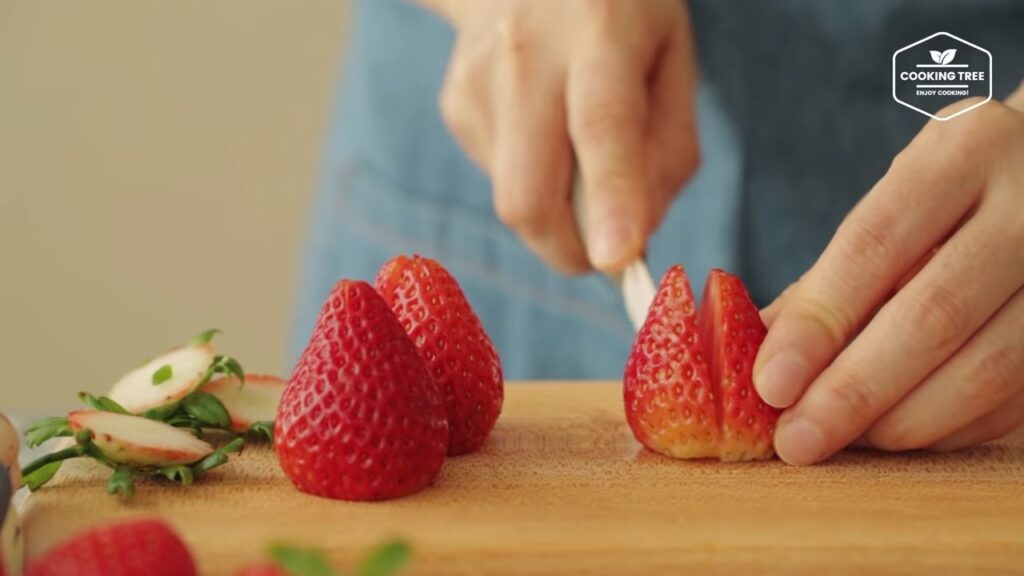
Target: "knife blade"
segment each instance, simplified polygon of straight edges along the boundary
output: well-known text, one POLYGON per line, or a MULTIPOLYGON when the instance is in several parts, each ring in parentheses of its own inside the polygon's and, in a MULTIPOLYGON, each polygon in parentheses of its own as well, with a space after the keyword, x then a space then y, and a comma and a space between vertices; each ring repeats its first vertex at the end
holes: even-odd
MULTIPOLYGON (((621 272, 616 274, 605 274, 608 279, 622 296, 627 314, 635 330, 639 331, 645 320, 650 306, 654 299, 657 289, 648 267, 645 256, 641 257, 627 264, 621 272)), ((572 199, 573 209, 581 241, 586 245, 585 220, 584 216, 587 196, 580 172, 576 170, 573 178, 572 199)))

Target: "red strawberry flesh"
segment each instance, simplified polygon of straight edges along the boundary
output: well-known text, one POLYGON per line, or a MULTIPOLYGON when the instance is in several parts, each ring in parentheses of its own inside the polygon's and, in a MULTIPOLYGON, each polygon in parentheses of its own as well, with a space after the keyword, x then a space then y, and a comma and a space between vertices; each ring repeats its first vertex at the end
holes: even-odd
POLYGON ((703 331, 712 381, 718 383, 717 406, 718 421, 721 427, 719 458, 729 461, 769 458, 773 453, 772 439, 778 411, 763 402, 753 387, 752 378, 753 362, 767 331, 740 278, 716 268, 710 272, 705 286, 699 321, 703 331))

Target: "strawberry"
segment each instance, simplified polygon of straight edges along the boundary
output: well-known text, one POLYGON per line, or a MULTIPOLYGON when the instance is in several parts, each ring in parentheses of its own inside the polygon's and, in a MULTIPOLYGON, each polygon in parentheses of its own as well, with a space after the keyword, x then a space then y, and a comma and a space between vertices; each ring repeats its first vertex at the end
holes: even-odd
POLYGON ((390 306, 413 341, 443 396, 451 433, 448 455, 457 455, 472 452, 480 448, 493 428, 501 412, 504 393, 500 359, 491 341, 455 279, 435 260, 418 256, 398 256, 384 265, 379 272, 375 284, 378 291, 390 306))
POLYGON ((109 525, 80 534, 61 544, 30 562, 25 572, 25 576, 192 576, 198 573, 188 548, 168 525, 158 520, 146 519, 129 521, 109 525))
POLYGON ((716 457, 719 433, 714 387, 710 377, 690 283, 682 267, 676 266, 669 269, 663 278, 646 320, 638 334, 627 362, 624 380, 624 397, 628 422, 637 440, 652 450, 676 458, 716 457))
POLYGON ((448 446, 448 428, 443 402, 413 344, 386 303, 368 283, 357 281, 342 281, 336 284, 324 305, 310 341, 297 364, 281 400, 274 431, 276 449, 282 469, 299 490, 316 495, 349 500, 379 500, 411 494, 428 486, 438 475, 448 446))
POLYGON ((699 313, 684 268, 675 265, 666 272, 644 324, 638 334, 627 362, 624 380, 624 397, 627 419, 637 440, 652 450, 676 458, 718 457, 723 460, 745 460, 765 458, 772 456, 772 436, 779 411, 766 405, 753 388, 751 376, 752 365, 766 330, 741 280, 717 269, 710 273, 699 313))
POLYGON ((705 286, 699 321, 702 328, 712 380, 717 384, 716 392, 720 403, 718 417, 721 428, 719 458, 729 461, 769 458, 773 455, 773 433, 779 411, 765 404, 756 392, 752 382, 752 368, 758 350, 767 331, 741 279, 716 268, 710 272, 705 286))

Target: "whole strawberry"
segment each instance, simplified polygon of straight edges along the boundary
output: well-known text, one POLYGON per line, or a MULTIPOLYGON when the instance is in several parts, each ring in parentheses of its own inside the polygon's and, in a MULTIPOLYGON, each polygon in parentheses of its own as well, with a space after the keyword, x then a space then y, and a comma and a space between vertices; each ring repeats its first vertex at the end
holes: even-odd
POLYGON ((398 256, 383 266, 376 279, 376 288, 391 307, 414 342, 444 398, 450 429, 449 456, 472 452, 480 448, 493 428, 501 412, 504 393, 500 359, 491 341, 455 279, 436 261, 418 256, 398 256))
POLYGON ((386 303, 369 284, 357 281, 341 281, 334 287, 323 308, 309 344, 299 360, 282 397, 275 426, 275 444, 281 467, 298 489, 311 494, 344 500, 380 500, 411 494, 429 485, 438 476, 448 445, 448 429, 443 402, 413 344, 386 303))
POLYGON ((128 521, 109 525, 83 533, 57 546, 29 563, 25 572, 26 576, 193 576, 197 574, 197 569, 186 546, 167 524, 161 521, 148 519, 128 521))

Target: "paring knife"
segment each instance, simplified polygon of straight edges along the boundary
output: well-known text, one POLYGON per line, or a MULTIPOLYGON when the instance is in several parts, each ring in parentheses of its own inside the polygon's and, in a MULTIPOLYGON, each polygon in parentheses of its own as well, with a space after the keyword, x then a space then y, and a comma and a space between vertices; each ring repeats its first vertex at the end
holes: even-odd
MULTIPOLYGON (((650 306, 654 299, 657 289, 648 267, 645 257, 641 257, 628 264, 619 274, 607 274, 608 278, 620 293, 623 298, 627 314, 635 330, 639 331, 645 320, 650 306)), ((587 194, 580 173, 576 170, 573 179, 572 200, 574 213, 581 239, 586 246, 586 235, 584 214, 587 201, 587 194)))

